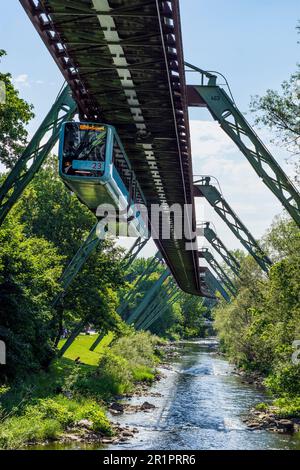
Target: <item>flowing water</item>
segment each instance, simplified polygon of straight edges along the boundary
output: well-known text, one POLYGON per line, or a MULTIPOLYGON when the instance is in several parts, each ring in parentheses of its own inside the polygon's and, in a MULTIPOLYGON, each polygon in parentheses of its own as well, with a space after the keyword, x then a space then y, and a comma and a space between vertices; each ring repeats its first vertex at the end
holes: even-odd
POLYGON ((122 425, 137 427, 140 431, 133 439, 123 444, 113 445, 108 449, 136 450, 140 449, 153 450, 215 450, 230 449, 234 450, 267 449, 300 449, 300 437, 278 434, 260 430, 253 431, 247 428, 242 419, 249 409, 259 402, 266 400, 265 396, 252 386, 244 384, 239 377, 233 374, 232 368, 225 359, 221 358, 216 351, 216 342, 212 340, 199 340, 181 344, 181 355, 172 370, 163 370, 164 378, 153 387, 148 395, 131 399, 132 404, 142 403, 146 400, 158 407, 154 411, 147 413, 125 414, 114 419, 122 425))
MULTIPOLYGON (((170 369, 162 369, 163 378, 158 382, 142 397, 134 397, 129 400, 130 404, 137 405, 147 401, 155 405, 156 409, 147 413, 141 412, 110 417, 113 421, 118 422, 123 426, 137 427, 140 432, 132 439, 124 443, 100 448, 111 450, 237 450, 300 449, 300 436, 292 436, 273 433, 261 430, 250 430, 243 422, 243 418, 249 409, 259 402, 267 400, 266 396, 255 388, 242 382, 240 378, 233 373, 233 369, 226 360, 217 354, 217 344, 214 339, 185 342, 180 345, 180 356, 170 369)), ((49 450, 78 449, 101 449, 96 446, 74 444, 70 445, 53 444, 40 448, 49 450)))

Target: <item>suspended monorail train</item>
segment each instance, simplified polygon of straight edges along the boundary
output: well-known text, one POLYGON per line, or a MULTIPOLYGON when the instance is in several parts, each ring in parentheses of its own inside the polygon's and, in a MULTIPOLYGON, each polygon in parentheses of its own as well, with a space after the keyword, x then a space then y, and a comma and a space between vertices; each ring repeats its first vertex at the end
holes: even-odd
POLYGON ((114 207, 121 222, 130 222, 131 226, 136 228, 137 236, 147 233, 147 222, 139 209, 140 205, 145 206, 146 202, 119 137, 113 126, 84 122, 67 122, 62 125, 59 148, 59 173, 66 186, 77 195, 78 199, 97 215, 99 211, 99 206, 109 204, 114 207))

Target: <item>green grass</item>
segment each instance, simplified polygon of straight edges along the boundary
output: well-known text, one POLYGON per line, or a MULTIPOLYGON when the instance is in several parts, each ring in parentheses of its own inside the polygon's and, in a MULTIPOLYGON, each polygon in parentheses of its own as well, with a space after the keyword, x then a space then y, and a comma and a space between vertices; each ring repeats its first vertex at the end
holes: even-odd
POLYGON ((106 401, 117 395, 121 395, 133 391, 137 382, 153 382, 157 360, 155 354, 156 338, 147 333, 139 332, 118 339, 108 348, 115 336, 111 333, 105 337, 94 352, 88 350, 98 336, 80 335, 63 358, 57 358, 47 370, 22 378, 9 386, 0 387, 0 449, 18 449, 23 448, 30 443, 39 443, 48 440, 57 440, 69 429, 78 433, 77 424, 81 419, 89 419, 92 423, 92 429, 109 436, 113 432, 110 424, 105 414, 106 401), (76 364, 74 360, 79 357, 81 364, 76 364))
POLYGON ((61 395, 55 397, 36 400, 24 408, 22 415, 9 417, 1 423, 0 432, 0 449, 8 450, 13 449, 21 449, 29 443, 35 444, 47 440, 56 440, 68 429, 73 428, 75 431, 78 422, 83 419, 89 420, 92 424, 93 431, 109 436, 113 434, 111 426, 105 414, 105 410, 95 401, 90 399, 79 400, 71 400, 61 395))
MULTIPOLYGON (((85 335, 83 334, 79 335, 69 349, 65 353, 64 357, 73 361, 79 357, 81 362, 82 363, 93 366, 97 366, 104 350, 112 341, 114 337, 113 333, 109 333, 109 334, 105 336, 98 346, 95 351, 90 351, 89 349, 97 338, 98 335, 85 335)), ((59 349, 62 347, 66 340, 62 340, 59 344, 59 349)))

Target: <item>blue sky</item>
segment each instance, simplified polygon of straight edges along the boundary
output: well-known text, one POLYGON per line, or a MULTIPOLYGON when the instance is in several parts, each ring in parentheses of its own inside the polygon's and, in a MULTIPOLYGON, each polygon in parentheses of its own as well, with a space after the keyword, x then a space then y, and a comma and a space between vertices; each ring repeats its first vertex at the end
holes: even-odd
MULTIPOLYGON (((279 89, 281 82, 295 71, 299 53, 298 37, 295 28, 300 15, 299 1, 293 0, 180 0, 185 59, 204 69, 221 71, 229 81, 236 101, 243 112, 248 112, 251 95, 262 94, 269 88, 279 89)), ((282 210, 275 198, 261 183, 246 160, 220 130, 205 110, 190 110, 194 168, 194 174, 212 174, 217 177, 225 196, 256 237, 262 236, 276 214, 282 210)), ((22 97, 34 104, 36 116, 28 128, 31 134, 36 130, 37 126, 52 104, 63 82, 61 75, 52 59, 17 0, 9 0, 2 9, 0 20, 0 48, 6 49, 8 56, 0 65, 1 70, 11 72, 22 97)), ((212 220, 218 233, 230 248, 241 247, 225 226, 212 212, 209 207, 201 202, 197 204, 200 219, 212 220)), ((286 149, 273 146, 269 142, 270 135, 263 129, 259 132, 265 142, 289 174, 292 174, 292 166, 285 163, 288 153, 286 149)), ((198 76, 190 73, 187 78, 190 83, 197 83, 198 76)))

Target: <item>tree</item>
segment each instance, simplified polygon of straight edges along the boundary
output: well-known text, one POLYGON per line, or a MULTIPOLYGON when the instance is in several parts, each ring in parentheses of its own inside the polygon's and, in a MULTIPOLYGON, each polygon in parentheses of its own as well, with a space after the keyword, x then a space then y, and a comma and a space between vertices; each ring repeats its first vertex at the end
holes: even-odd
MULTIPOLYGON (((12 78, 11 74, 7 73, 6 74, 0 73, 0 81, 4 83, 6 91, 6 99, 4 104, 0 104, 0 162, 8 168, 12 168, 19 157, 27 142, 28 133, 25 127, 34 116, 33 110, 33 106, 29 104, 19 97, 19 93, 15 88, 12 82, 12 78)), ((5 51, 0 49, 0 59, 6 55, 5 51)))

